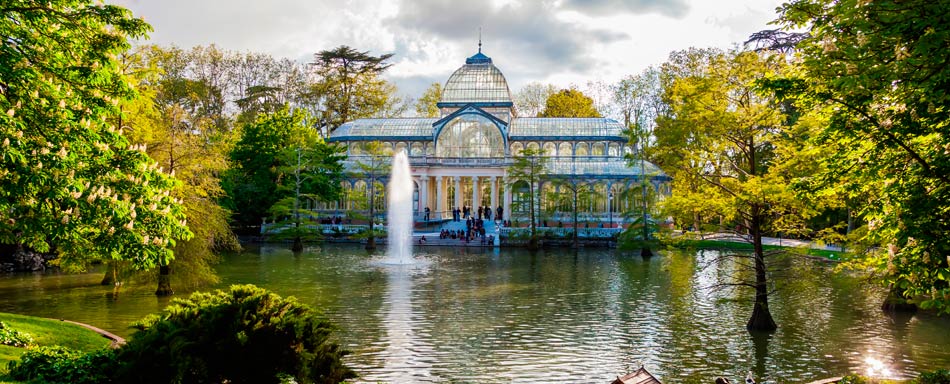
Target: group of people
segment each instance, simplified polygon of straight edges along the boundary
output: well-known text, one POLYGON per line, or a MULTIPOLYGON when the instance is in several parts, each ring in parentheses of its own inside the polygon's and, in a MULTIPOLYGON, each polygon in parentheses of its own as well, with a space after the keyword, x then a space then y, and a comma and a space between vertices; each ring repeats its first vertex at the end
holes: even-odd
MULTIPOLYGON (((343 224, 343 217, 339 216, 332 216, 334 217, 330 217, 324 218, 320 220, 321 224, 326 224, 339 225, 343 224)), ((347 219, 348 223, 351 220, 347 219)))
POLYGON ((479 227, 471 225, 479 222, 483 224, 483 220, 475 220, 474 218, 470 218, 467 222, 467 230, 452 230, 442 229, 440 232, 440 239, 460 239, 466 243, 474 241, 478 238, 482 244, 492 244, 494 241, 494 237, 490 235, 486 237, 484 226, 479 227))
MULTIPOLYGON (((474 218, 480 220, 492 220, 493 210, 488 206, 479 206, 475 212, 471 207, 463 206, 460 210, 457 206, 453 211, 453 221, 457 222, 466 219, 474 218)), ((504 209, 502 206, 498 206, 495 214, 496 220, 503 217, 504 209)), ((426 209, 426 214, 428 217, 428 206, 426 209)))

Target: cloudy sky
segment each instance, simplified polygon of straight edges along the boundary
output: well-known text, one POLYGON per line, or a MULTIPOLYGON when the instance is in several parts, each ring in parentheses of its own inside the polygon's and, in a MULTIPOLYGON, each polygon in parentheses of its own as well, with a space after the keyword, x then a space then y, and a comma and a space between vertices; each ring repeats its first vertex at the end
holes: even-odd
POLYGON ((583 87, 589 81, 613 82, 629 74, 638 73, 647 66, 662 63, 671 51, 692 47, 731 47, 742 42, 753 32, 768 28, 780 0, 348 0, 108 0, 130 9, 153 25, 150 43, 187 47, 212 44, 231 50, 261 52, 307 62, 314 52, 345 44, 374 54, 395 53, 388 76, 405 93, 416 98, 431 82, 443 82, 477 50, 478 28, 482 28, 483 50, 505 74, 513 93, 528 82, 539 81, 565 87, 574 84, 583 87))

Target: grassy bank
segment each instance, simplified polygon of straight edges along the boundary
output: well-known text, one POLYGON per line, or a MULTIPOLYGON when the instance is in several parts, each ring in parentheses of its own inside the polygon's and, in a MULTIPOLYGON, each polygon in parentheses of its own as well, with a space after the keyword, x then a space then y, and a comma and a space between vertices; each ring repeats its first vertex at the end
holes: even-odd
MULTIPOLYGON (((111 341, 97 333, 77 325, 55 320, 5 313, 0 313, 0 320, 10 328, 31 335, 36 345, 41 346, 63 346, 73 349, 85 351, 90 351, 111 346, 111 341)), ((27 349, 0 345, 0 384, 14 382, 6 376, 8 362, 19 360, 19 356, 27 349)))
MULTIPOLYGON (((674 248, 687 249, 703 249, 753 251, 753 245, 746 242, 740 242, 717 240, 676 239, 665 244, 674 248)), ((764 250, 768 251, 773 250, 783 250, 794 253, 817 257, 825 258, 831 260, 839 260, 841 255, 841 251, 833 251, 800 247, 789 247, 773 245, 763 245, 764 250)))

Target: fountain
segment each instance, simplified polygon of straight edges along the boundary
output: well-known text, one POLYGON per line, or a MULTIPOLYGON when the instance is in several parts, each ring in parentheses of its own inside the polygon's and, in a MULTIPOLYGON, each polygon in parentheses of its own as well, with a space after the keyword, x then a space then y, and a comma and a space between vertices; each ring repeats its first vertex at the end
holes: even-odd
POLYGON ((413 210, 412 204, 414 188, 407 156, 405 151, 399 151, 394 157, 387 194, 389 203, 387 215, 388 221, 388 238, 387 261, 396 264, 408 264, 413 261, 412 252, 413 210))

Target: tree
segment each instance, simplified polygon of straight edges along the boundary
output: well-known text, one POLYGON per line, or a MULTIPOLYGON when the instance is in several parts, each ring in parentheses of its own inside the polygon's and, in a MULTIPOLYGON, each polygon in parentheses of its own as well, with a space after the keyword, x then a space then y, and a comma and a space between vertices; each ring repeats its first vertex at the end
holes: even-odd
POLYGON ((394 54, 385 54, 378 56, 369 55, 367 51, 361 52, 347 46, 340 46, 334 49, 321 51, 315 54, 314 67, 321 80, 316 87, 315 92, 323 97, 324 108, 322 120, 330 133, 344 123, 354 119, 372 116, 386 104, 386 95, 382 88, 385 81, 378 76, 392 65, 387 62, 394 54))
POLYGON ((862 264, 874 266, 892 290, 893 295, 945 313, 950 312, 950 164, 947 129, 950 122, 950 96, 946 91, 950 85, 950 24, 947 20, 948 1, 865 2, 859 1, 795 0, 780 7, 779 23, 787 30, 806 30, 808 34, 797 46, 802 72, 772 82, 770 86, 780 96, 794 97, 805 108, 823 113, 827 122, 813 139, 816 143, 829 148, 834 155, 825 158, 827 172, 816 178, 816 187, 846 194, 861 202, 860 212, 868 222, 867 240, 885 246, 861 258, 862 264))
POLYGON ((311 213, 301 213, 301 199, 307 199, 313 201, 331 201, 339 198, 343 176, 343 166, 342 162, 345 157, 345 149, 339 146, 325 143, 316 136, 317 142, 307 143, 305 147, 289 148, 283 152, 281 161, 284 165, 280 167, 283 181, 278 189, 291 192, 290 196, 284 197, 271 207, 270 212, 275 216, 289 218, 283 222, 275 222, 278 229, 277 237, 293 239, 292 251, 297 252, 303 251, 303 238, 308 237, 318 237, 322 235, 319 231, 308 227, 319 223, 311 213), (281 224, 290 224, 290 228, 281 224))
POLYGON ((377 197, 377 187, 381 179, 390 173, 392 158, 392 151, 389 147, 378 141, 366 142, 362 151, 367 155, 354 158, 358 171, 354 176, 368 181, 369 194, 368 198, 369 224, 369 228, 366 249, 371 250, 376 249, 375 214, 375 209, 377 197))
POLYGON ((555 185, 561 190, 566 191, 566 194, 560 194, 567 199, 566 203, 571 207, 573 232, 572 233, 572 245, 574 249, 579 248, 578 229, 578 215, 579 201, 583 200, 593 194, 594 192, 590 184, 583 182, 575 177, 554 179, 555 185))
POLYGON ((595 117, 601 117, 600 113, 594 108, 593 100, 578 90, 573 89, 563 89, 556 93, 551 95, 546 101, 544 110, 541 114, 541 117, 568 117, 572 118, 595 117))
POLYGON ((514 156, 512 165, 507 170, 507 174, 509 182, 509 188, 511 188, 518 182, 525 182, 528 186, 529 216, 530 224, 530 236, 528 248, 533 250, 539 248, 536 226, 536 190, 543 177, 546 173, 547 165, 547 160, 544 156, 544 151, 539 149, 531 148, 527 148, 520 153, 514 156))
POLYGON ((57 252, 62 266, 81 268, 90 262, 100 260, 126 260, 139 270, 168 262, 174 255, 171 249, 178 240, 190 238, 181 201, 170 194, 179 183, 147 155, 142 147, 129 144, 121 126, 112 125, 108 119, 120 116, 118 104, 135 99, 135 92, 118 69, 117 56, 129 48, 128 38, 142 38, 150 27, 123 8, 111 5, 93 5, 86 1, 41 2, 25 1, 4 2, 0 7, 0 41, 0 102, 0 148, 0 241, 42 252, 57 252))
POLYGON ((435 118, 440 116, 440 111, 437 104, 441 99, 442 95, 442 87, 440 83, 436 82, 431 84, 424 92, 422 96, 417 101, 415 106, 416 114, 421 117, 435 118))
POLYGON ((679 210, 705 210, 728 221, 733 221, 749 235, 753 248, 754 281, 736 283, 755 289, 754 309, 747 326, 751 330, 774 330, 776 326, 768 307, 768 271, 761 239, 772 215, 804 214, 789 186, 789 181, 773 171, 773 167, 784 159, 775 157, 775 148, 782 134, 784 118, 772 100, 759 94, 756 87, 760 80, 778 75, 784 71, 783 57, 751 52, 722 52, 711 50, 690 57, 684 64, 700 69, 684 71, 688 76, 676 76, 666 87, 664 96, 671 118, 660 120, 657 127, 659 152, 666 156, 694 159, 689 163, 676 163, 684 166, 672 170, 674 179, 682 175, 698 182, 696 190, 674 190, 674 197, 666 201, 666 206, 679 210), (668 124, 674 131, 686 126, 693 130, 690 140, 696 140, 699 145, 684 145, 683 138, 659 133, 667 129, 668 124))
POLYGON ((514 96, 514 102, 517 111, 520 116, 529 117, 540 117, 550 96, 557 93, 557 88, 553 85, 533 82, 525 85, 514 96))
POLYGON ((613 99, 623 117, 625 126, 628 130, 629 143, 637 149, 636 155, 631 154, 625 155, 629 165, 640 168, 642 172, 640 180, 641 188, 641 214, 638 220, 641 224, 642 232, 640 237, 642 244, 641 255, 645 257, 653 256, 648 244, 649 237, 648 208, 648 194, 649 184, 645 174, 647 146, 653 133, 656 120, 664 108, 662 100, 662 90, 660 80, 660 71, 652 67, 644 70, 640 75, 624 77, 613 89, 613 99))
POLYGON ((288 191, 277 189, 282 181, 281 167, 286 165, 287 158, 281 155, 288 149, 303 148, 318 142, 319 133, 305 123, 306 112, 298 109, 292 110, 285 106, 276 112, 259 115, 255 121, 242 127, 240 139, 235 145, 231 155, 232 167, 226 176, 228 196, 224 204, 234 211, 238 223, 247 226, 255 225, 268 215, 268 209, 284 197, 289 195, 288 191))
MULTIPOLYGON (((128 128, 130 140, 144 147, 146 152, 181 182, 170 194, 182 201, 190 216, 202 218, 189 222, 189 228, 195 236, 186 241, 178 242, 173 249, 177 257, 173 263, 159 264, 157 295, 172 295, 171 270, 173 265, 177 266, 184 280, 194 285, 218 281, 210 265, 217 261, 216 251, 240 248, 229 226, 230 212, 218 205, 218 199, 224 196, 218 175, 227 169, 226 146, 222 144, 222 135, 213 125, 219 118, 202 114, 195 106, 202 101, 194 89, 207 89, 195 82, 173 77, 159 69, 174 56, 156 46, 146 46, 122 55, 123 72, 136 82, 140 97, 134 101, 119 104, 127 117, 115 123, 128 128)), ((113 270, 106 272, 105 282, 115 278, 115 264, 113 270)))

